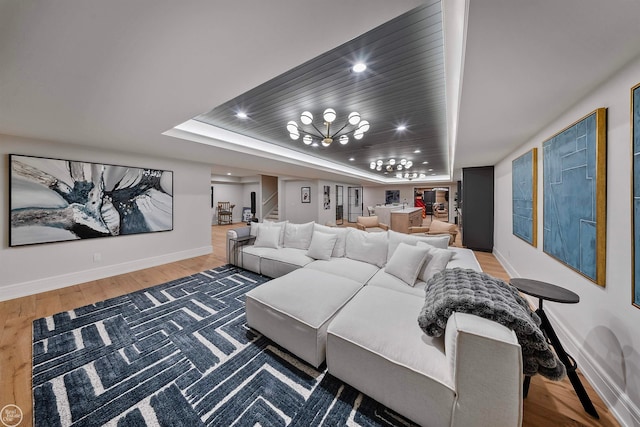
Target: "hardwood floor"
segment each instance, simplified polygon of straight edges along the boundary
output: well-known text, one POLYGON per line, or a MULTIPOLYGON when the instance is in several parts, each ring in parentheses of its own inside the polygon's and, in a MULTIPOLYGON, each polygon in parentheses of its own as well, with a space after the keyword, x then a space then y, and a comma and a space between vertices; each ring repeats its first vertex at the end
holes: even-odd
MULTIPOLYGON (((226 264, 225 236, 228 229, 240 227, 242 223, 225 226, 213 226, 211 230, 213 249, 211 254, 112 277, 26 297, 0 302, 0 409, 8 404, 15 404, 23 410, 24 418, 20 426, 32 426, 31 369, 32 320, 152 286, 181 277, 226 264)), ((618 426, 618 423, 582 375, 580 376, 600 416, 600 420, 596 420, 585 413, 568 380, 553 382, 537 376, 532 379, 528 397, 524 402, 524 427, 570 426, 618 426)), ((507 274, 492 254, 477 252, 477 257, 484 271, 496 277, 508 280, 507 274)), ((461 241, 459 236, 456 243, 461 241)))

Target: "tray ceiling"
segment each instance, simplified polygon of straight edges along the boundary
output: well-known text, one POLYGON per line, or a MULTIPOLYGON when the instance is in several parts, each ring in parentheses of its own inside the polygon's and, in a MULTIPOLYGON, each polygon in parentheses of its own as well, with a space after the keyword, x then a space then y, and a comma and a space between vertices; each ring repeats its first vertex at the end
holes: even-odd
MULTIPOLYGON (((428 175, 449 175, 449 150, 447 145, 442 17, 440 2, 436 1, 408 12, 348 42, 266 82, 193 119, 204 123, 265 142, 368 172, 372 161, 405 158, 414 162, 410 171, 428 175), (370 122, 371 128, 360 141, 352 138, 346 146, 335 141, 328 147, 311 147, 298 140, 290 139, 286 126, 288 121, 295 120, 300 124, 300 114, 307 110, 314 114, 314 124, 321 125, 322 112, 328 107, 337 111, 336 125, 346 122, 347 115, 353 111, 359 112, 362 118, 370 122), (362 73, 353 73, 350 68, 358 61, 364 61, 368 68, 362 73), (242 120, 235 115, 243 111, 248 117, 242 120), (399 125, 407 126, 405 131, 396 130, 399 125)), ((273 47, 275 52, 287 47, 273 47)), ((277 62, 278 54, 274 53, 273 60, 277 62)), ((373 172, 383 176, 383 172, 373 172)))

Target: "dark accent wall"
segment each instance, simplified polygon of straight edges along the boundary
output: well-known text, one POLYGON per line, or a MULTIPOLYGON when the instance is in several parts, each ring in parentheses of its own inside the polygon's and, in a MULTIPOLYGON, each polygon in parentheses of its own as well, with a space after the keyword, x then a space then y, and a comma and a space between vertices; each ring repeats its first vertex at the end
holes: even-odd
POLYGON ((464 205, 462 208, 464 223, 462 232, 463 240, 463 245, 470 249, 489 252, 493 252, 494 212, 494 170, 493 166, 464 168, 462 182, 462 198, 464 205))

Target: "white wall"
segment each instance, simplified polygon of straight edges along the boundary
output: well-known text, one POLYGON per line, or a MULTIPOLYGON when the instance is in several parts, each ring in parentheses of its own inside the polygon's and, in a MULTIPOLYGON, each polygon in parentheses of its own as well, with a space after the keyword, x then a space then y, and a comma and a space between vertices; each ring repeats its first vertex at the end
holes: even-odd
POLYGON ((318 192, 315 181, 303 181, 294 180, 290 181, 283 181, 282 186, 283 190, 281 200, 281 206, 283 206, 280 217, 281 221, 285 219, 295 223, 304 223, 312 221, 317 221, 318 197, 318 192), (311 195, 310 203, 301 203, 301 187, 310 187, 311 195))
POLYGON ((208 253, 212 251, 209 214, 210 198, 210 166, 201 164, 146 157, 120 153, 94 150, 72 145, 0 135, 0 186, 3 195, 0 199, 0 285, 0 300, 5 300, 84 282, 208 253), (174 231, 16 247, 8 247, 9 199, 8 154, 18 154, 140 167, 149 167, 173 171, 174 231), (100 254, 100 261, 94 262, 94 254, 100 254))
POLYGON ((624 68, 511 155, 495 166, 495 241, 494 252, 512 276, 526 277, 553 283, 572 290, 580 296, 581 301, 574 305, 547 303, 545 309, 568 352, 575 357, 581 370, 621 421, 627 425, 640 425, 640 310, 631 305, 632 255, 631 200, 631 169, 630 88, 640 82, 640 58, 624 68), (600 107, 608 107, 607 188, 607 245, 606 288, 596 285, 544 253, 542 239, 543 216, 542 197, 542 142, 572 123, 600 107), (513 160, 534 147, 539 147, 538 172, 538 247, 534 248, 512 234, 511 169, 513 160))

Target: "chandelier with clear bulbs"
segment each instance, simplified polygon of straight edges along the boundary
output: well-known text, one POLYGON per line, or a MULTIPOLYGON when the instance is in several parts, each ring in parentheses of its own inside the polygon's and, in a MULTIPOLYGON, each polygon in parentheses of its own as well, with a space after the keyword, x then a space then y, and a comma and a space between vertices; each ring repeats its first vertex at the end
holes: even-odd
POLYGON ((411 160, 403 159, 398 160, 391 158, 386 163, 382 160, 372 161, 370 164, 370 169, 378 171, 385 171, 385 174, 395 172, 396 178, 412 180, 418 178, 424 179, 427 174, 407 171, 413 166, 413 162, 411 160))
POLYGON ((413 164, 412 161, 404 159, 404 158, 397 161, 393 158, 390 158, 386 163, 381 160, 373 161, 370 164, 370 168, 378 171, 382 171, 383 169, 387 172, 392 172, 395 170, 400 171, 411 168, 413 164))
POLYGON ((315 139, 319 139, 323 147, 328 147, 336 138, 343 146, 349 142, 349 133, 353 132, 353 138, 357 140, 362 139, 364 135, 369 129, 370 125, 368 121, 362 120, 359 113, 353 112, 348 115, 347 122, 334 133, 331 128, 337 117, 335 110, 328 108, 323 112, 324 130, 319 129, 313 122, 313 116, 311 112, 305 111, 301 114, 300 119, 303 125, 310 126, 314 129, 307 130, 298 125, 296 121, 292 120, 287 123, 287 129, 292 140, 298 140, 303 133, 303 142, 307 145, 312 145, 315 139))

